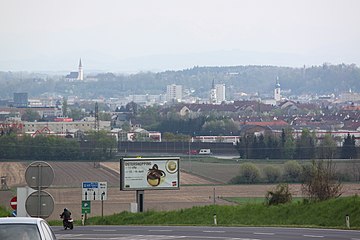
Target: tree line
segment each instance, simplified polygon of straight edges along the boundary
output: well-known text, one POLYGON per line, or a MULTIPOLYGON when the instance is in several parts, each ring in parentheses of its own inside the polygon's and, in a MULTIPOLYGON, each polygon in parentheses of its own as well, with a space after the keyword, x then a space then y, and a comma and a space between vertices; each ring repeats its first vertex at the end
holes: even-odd
POLYGON ((217 83, 226 83, 228 96, 232 97, 239 91, 251 93, 270 93, 274 89, 275 79, 279 77, 282 89, 291 89, 293 94, 301 94, 305 93, 320 94, 340 93, 351 89, 356 92, 360 92, 360 68, 353 64, 349 65, 343 64, 334 65, 326 64, 319 66, 312 66, 301 68, 296 68, 273 66, 235 66, 213 67, 195 67, 178 71, 168 71, 156 73, 150 72, 144 72, 128 75, 122 75, 110 73, 101 73, 91 77, 98 81, 75 81, 70 83, 62 77, 56 76, 47 76, 42 74, 26 73, 0 72, 0 84, 5 87, 0 88, 0 94, 3 98, 7 98, 11 99, 14 92, 28 92, 30 96, 39 96, 50 92, 64 96, 75 95, 81 98, 96 98, 100 96, 111 97, 127 96, 131 94, 160 94, 166 92, 166 86, 174 83, 181 85, 185 88, 194 90, 193 95, 199 97, 207 97, 213 80, 216 79, 217 83))
POLYGON ((240 158, 245 159, 332 159, 336 158, 347 159, 357 159, 359 153, 357 149, 355 136, 348 134, 344 140, 341 147, 337 147, 337 140, 329 134, 325 135, 322 139, 317 140, 315 133, 311 132, 307 129, 303 130, 300 137, 295 139, 290 129, 283 129, 280 137, 271 134, 249 135, 242 135, 236 145, 240 158))
POLYGON ((96 132, 94 131, 81 138, 80 140, 71 138, 64 138, 53 136, 38 135, 35 137, 28 135, 18 136, 14 133, 0 135, 0 159, 5 160, 48 160, 71 161, 75 160, 94 161, 99 161, 113 158, 117 150, 116 140, 115 137, 107 135, 107 133, 103 131, 96 132))

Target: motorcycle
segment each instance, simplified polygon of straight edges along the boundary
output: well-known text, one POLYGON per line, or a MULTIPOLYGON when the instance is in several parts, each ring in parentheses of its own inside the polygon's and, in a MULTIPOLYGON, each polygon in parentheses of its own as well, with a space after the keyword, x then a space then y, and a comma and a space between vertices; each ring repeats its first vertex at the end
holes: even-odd
POLYGON ((73 220, 72 218, 68 218, 70 219, 63 220, 63 224, 64 230, 68 229, 68 228, 72 230, 73 228, 73 220))

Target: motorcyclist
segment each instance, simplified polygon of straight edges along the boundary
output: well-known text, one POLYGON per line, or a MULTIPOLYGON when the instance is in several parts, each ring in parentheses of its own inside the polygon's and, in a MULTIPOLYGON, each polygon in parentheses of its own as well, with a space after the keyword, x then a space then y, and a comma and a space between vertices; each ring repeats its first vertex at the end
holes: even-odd
POLYGON ((64 210, 62 214, 59 216, 63 219, 63 223, 65 227, 66 222, 70 219, 71 219, 71 212, 66 208, 64 208, 64 210))

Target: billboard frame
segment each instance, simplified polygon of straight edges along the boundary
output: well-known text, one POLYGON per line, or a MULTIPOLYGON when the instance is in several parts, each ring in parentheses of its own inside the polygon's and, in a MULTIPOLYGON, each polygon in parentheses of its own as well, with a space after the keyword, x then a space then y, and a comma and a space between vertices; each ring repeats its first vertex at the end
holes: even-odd
POLYGON ((179 190, 180 188, 180 157, 157 157, 145 158, 131 157, 121 158, 120 161, 120 190, 125 191, 129 191, 148 190, 179 190), (157 187, 159 186, 154 187, 150 186, 144 187, 125 187, 125 179, 126 175, 125 170, 125 162, 131 161, 150 162, 155 163, 157 162, 162 163, 165 161, 170 161, 168 160, 172 160, 177 162, 177 167, 176 176, 177 186, 175 187, 157 187))

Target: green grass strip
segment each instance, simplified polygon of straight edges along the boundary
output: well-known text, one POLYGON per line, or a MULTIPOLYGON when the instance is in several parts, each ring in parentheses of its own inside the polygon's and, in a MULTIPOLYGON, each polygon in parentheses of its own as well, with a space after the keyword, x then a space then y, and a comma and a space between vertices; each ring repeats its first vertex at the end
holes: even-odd
POLYGON ((178 225, 213 225, 214 221, 213 215, 216 214, 218 225, 227 226, 307 226, 320 227, 345 228, 345 217, 348 213, 350 217, 351 228, 356 229, 360 229, 360 197, 355 196, 351 197, 345 197, 321 202, 309 203, 302 201, 297 201, 287 204, 275 206, 267 206, 262 203, 248 203, 235 206, 213 205, 192 208, 175 211, 164 211, 160 212, 154 211, 148 211, 141 213, 135 213, 125 212, 103 217, 93 217, 87 220, 87 224, 102 225, 178 225))

